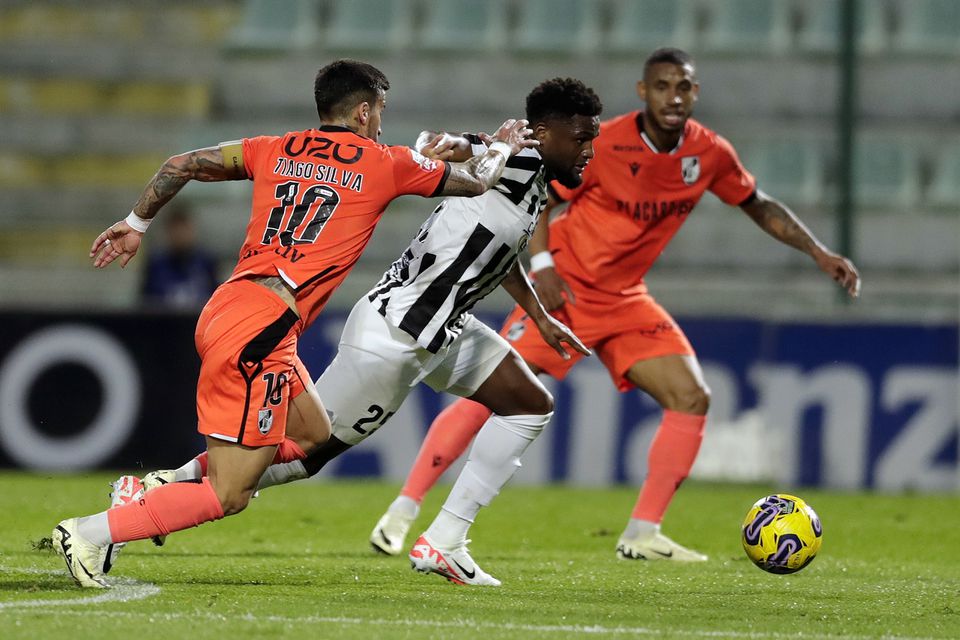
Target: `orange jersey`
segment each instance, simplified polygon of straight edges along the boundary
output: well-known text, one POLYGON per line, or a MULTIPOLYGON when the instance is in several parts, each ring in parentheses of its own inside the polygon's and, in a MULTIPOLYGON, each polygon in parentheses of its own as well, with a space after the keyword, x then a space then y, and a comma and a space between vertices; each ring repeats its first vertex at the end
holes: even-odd
POLYGON ((229 281, 252 276, 280 276, 294 289, 299 313, 304 327, 310 324, 359 258, 384 210, 391 200, 406 193, 431 197, 441 190, 449 169, 446 163, 427 159, 408 147, 382 145, 342 127, 325 126, 315 129, 289 133, 281 137, 265 136, 242 140, 243 166, 254 184, 251 215, 238 263, 229 281))
POLYGON ((754 177, 743 167, 729 142, 691 118, 687 122, 680 142, 674 151, 659 153, 642 132, 642 112, 635 111, 601 123, 600 135, 594 140, 595 155, 585 170, 582 184, 572 191, 554 182, 550 185, 560 197, 571 202, 569 207, 550 224, 549 245, 559 272, 575 289, 578 295, 602 300, 646 291, 643 277, 708 189, 729 205, 739 205, 751 196, 756 187, 754 177))

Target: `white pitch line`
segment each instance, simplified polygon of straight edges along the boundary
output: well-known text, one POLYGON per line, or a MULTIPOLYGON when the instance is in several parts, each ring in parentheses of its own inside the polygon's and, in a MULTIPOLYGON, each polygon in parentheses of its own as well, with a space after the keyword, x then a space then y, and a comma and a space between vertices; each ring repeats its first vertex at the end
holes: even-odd
MULTIPOLYGON (((77 598, 61 599, 44 599, 9 601, 0 601, 0 610, 24 608, 81 606, 113 602, 126 602, 144 599, 160 593, 161 588, 151 583, 146 583, 127 578, 117 578, 110 581, 114 586, 95 595, 77 598)), ((0 567, 0 571, 7 573, 40 574, 47 575, 63 575, 66 580, 72 580, 66 571, 31 568, 0 567)))
MULTIPOLYGON (((216 621, 232 620, 292 624, 328 624, 444 628, 461 629, 465 627, 517 632, 599 635, 663 636, 668 633, 679 633, 685 636, 705 638, 768 639, 876 640, 878 636, 807 633, 748 632, 705 630, 685 630, 666 628, 638 627, 607 627, 599 625, 539 625, 489 622, 468 619, 459 621, 443 620, 424 620, 307 616, 290 616, 245 614, 234 616, 204 612, 181 612, 91 611, 43 611, 43 614, 93 616, 112 618, 148 618, 152 623, 159 620, 206 619, 216 621)), ((917 637, 885 635, 881 638, 889 640, 935 640, 930 637, 917 637)), ((69 604, 80 604, 80 600, 72 600, 69 604)))

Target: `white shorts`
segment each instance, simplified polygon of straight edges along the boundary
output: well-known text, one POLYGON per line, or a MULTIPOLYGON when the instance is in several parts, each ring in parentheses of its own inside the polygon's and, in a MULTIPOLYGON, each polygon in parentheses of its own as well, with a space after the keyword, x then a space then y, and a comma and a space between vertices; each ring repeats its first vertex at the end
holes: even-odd
POLYGON ((334 436, 349 444, 357 444, 385 423, 399 408, 413 387, 422 381, 435 390, 466 397, 472 396, 512 349, 508 342, 495 331, 472 316, 468 314, 461 335, 447 347, 434 354, 421 347, 410 335, 388 323, 365 296, 355 305, 347 319, 336 356, 317 381, 316 388, 331 418, 334 436))

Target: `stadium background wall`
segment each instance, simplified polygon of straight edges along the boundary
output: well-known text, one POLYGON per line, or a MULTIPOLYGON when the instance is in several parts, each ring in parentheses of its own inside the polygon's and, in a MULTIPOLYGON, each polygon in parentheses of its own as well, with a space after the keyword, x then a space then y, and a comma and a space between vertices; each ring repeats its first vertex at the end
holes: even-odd
MULTIPOLYGON (((782 486, 817 485, 849 489, 868 487, 884 490, 955 490, 960 488, 960 422, 958 408, 958 328, 952 324, 856 324, 796 323, 699 317, 679 320, 697 349, 714 396, 706 439, 692 476, 707 479, 775 482, 782 486)), ((0 462, 0 466, 53 471, 72 471, 97 468, 149 469, 177 464, 202 449, 204 443, 195 430, 194 390, 199 361, 193 349, 194 314, 119 313, 103 314, 0 312, 0 462)), ((557 399, 557 414, 544 436, 528 451, 517 482, 567 482, 578 485, 639 484, 645 473, 646 451, 659 419, 659 408, 641 393, 616 393, 599 361, 587 360, 573 370, 567 381, 550 385, 557 399)), ((428 423, 449 398, 421 385, 380 433, 321 472, 324 477, 373 476, 401 480, 415 456, 428 423)), ((316 377, 333 355, 345 313, 327 313, 301 338, 300 355, 316 377)), ((480 316, 496 326, 500 317, 480 316)))

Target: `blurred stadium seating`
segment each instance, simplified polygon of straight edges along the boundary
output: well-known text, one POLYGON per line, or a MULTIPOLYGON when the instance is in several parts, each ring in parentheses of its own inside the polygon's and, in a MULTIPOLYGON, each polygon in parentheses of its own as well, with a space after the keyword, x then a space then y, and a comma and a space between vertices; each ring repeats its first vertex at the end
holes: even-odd
POLYGON ((608 52, 635 56, 639 50, 652 50, 658 47, 668 45, 683 48, 691 47, 696 26, 696 4, 690 0, 678 0, 674 2, 663 2, 659 0, 615 0, 611 5, 610 28, 604 40, 605 48, 608 52))
MULTIPOLYGON (((840 10, 841 0, 808 0, 800 5, 801 14, 796 43, 800 51, 815 53, 837 53, 840 34, 840 10)), ((859 50, 866 54, 872 55, 881 53, 888 44, 889 39, 886 28, 886 5, 882 2, 861 2, 859 6, 860 16, 856 26, 859 50)))
MULTIPOLYGON (((524 96, 537 81, 556 75, 578 76, 599 90, 608 116, 638 107, 634 89, 644 55, 657 46, 677 43, 697 55, 702 92, 696 116, 731 139, 763 188, 791 205, 827 243, 836 245, 836 143, 838 0, 292 0, 171 0, 160 5, 114 1, 8 0, 0 9, 0 305, 40 304, 130 306, 137 284, 127 273, 95 274, 83 267, 88 242, 106 224, 123 215, 160 162, 172 153, 237 137, 304 127, 316 122, 309 84, 317 67, 338 56, 364 57, 384 69, 394 84, 384 122, 385 142, 408 144, 423 126, 489 130, 505 117, 519 114, 524 96)), ((919 305, 930 318, 957 318, 960 214, 960 146, 942 144, 960 138, 960 36, 960 3, 952 0, 872 0, 860 2, 860 130, 854 168, 857 184, 856 256, 866 279, 865 298, 853 313, 869 317, 915 317, 919 305)), ((830 317, 841 308, 836 295, 804 257, 760 236, 749 220, 708 197, 649 278, 655 291, 671 309, 683 313, 754 313, 830 317)), ((248 204, 246 185, 189 185, 183 194, 201 209, 203 232, 228 267, 243 232, 248 204)), ((411 199, 399 202, 335 304, 350 304, 394 258, 431 205, 411 199)))

